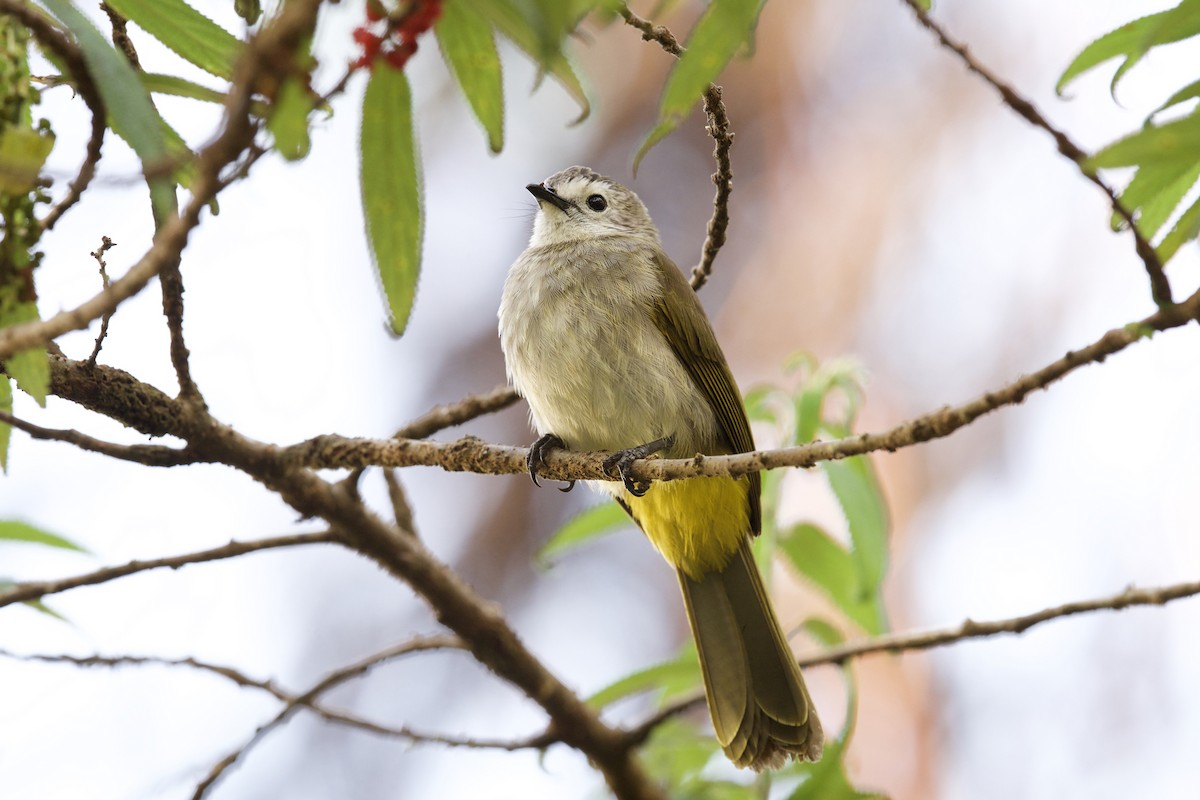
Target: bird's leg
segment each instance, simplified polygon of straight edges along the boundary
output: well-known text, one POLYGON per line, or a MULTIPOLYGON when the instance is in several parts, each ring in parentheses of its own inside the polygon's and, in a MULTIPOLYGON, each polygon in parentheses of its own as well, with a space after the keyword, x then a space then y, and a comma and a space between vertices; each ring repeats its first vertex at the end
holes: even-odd
POLYGON ((635 497, 640 497, 646 494, 650 486, 649 482, 640 482, 633 479, 628 473, 634 461, 645 458, 672 447, 675 441, 674 435, 669 435, 659 439, 637 446, 616 452, 606 458, 602 463, 604 470, 610 474, 615 470, 623 482, 627 491, 635 497))
MULTIPOLYGON (((549 433, 542 436, 531 445, 526 461, 530 476, 535 486, 540 486, 537 474, 537 470, 544 465, 547 452, 553 449, 565 449, 565 444, 561 438, 555 434, 549 433)), ((560 491, 568 492, 575 486, 575 480, 570 480, 565 488, 560 487, 560 491)))

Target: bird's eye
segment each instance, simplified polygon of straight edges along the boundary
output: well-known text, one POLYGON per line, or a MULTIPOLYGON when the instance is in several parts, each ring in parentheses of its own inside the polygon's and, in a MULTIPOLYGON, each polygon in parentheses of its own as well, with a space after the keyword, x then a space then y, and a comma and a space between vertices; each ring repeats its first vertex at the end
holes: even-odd
POLYGON ((608 205, 606 199, 602 196, 598 194, 593 194, 587 198, 586 202, 589 208, 597 212, 604 211, 608 205))

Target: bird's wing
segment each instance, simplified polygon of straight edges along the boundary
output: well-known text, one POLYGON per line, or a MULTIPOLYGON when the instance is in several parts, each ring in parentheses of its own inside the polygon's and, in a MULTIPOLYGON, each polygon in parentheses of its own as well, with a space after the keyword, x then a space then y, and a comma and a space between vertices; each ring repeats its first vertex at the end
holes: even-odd
MULTIPOLYGON (((675 264, 660 249, 656 249, 655 256, 659 262, 663 291, 661 297, 654 303, 653 310, 656 324, 697 386, 710 402, 730 453, 751 452, 754 448, 752 435, 740 394, 719 344, 695 293, 675 264), (699 324, 689 325, 684 322, 689 319, 698 319, 699 324)), ((762 475, 756 472, 749 475, 750 483, 749 499, 751 527, 756 535, 761 528, 760 488, 762 475)))

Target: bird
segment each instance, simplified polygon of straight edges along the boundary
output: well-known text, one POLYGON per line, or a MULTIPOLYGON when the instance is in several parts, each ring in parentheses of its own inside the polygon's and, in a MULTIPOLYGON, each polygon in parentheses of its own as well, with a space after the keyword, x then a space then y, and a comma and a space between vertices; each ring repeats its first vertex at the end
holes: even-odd
POLYGON ((603 468, 615 480, 589 481, 591 487, 614 498, 675 570, 698 652, 715 737, 733 765, 758 771, 781 767, 789 760, 818 761, 824 734, 812 701, 762 581, 751 550, 751 539, 761 531, 761 475, 640 482, 629 475, 635 460, 649 457, 686 458, 753 451, 752 433, 734 377, 695 292, 663 248, 658 231, 641 199, 627 187, 584 166, 572 166, 526 187, 538 203, 529 244, 507 272, 498 313, 500 341, 510 382, 527 402, 538 436, 526 459, 533 482, 551 450, 610 451, 603 468))

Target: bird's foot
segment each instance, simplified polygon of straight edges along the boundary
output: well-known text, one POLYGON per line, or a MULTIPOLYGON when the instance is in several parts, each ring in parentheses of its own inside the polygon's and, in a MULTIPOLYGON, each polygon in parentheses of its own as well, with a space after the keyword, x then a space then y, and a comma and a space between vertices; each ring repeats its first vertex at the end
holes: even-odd
MULTIPOLYGON (((565 444, 560 437, 551 432, 542 436, 531 445, 526 461, 529 473, 534 484, 540 487, 537 474, 538 469, 544 466, 547 453, 553 449, 565 449, 565 444)), ((571 479, 565 487, 560 487, 560 491, 568 492, 575 486, 575 481, 571 479)))
POLYGON ((675 439, 674 435, 669 435, 659 439, 637 446, 616 452, 606 458, 602 463, 603 469, 611 475, 615 471, 622 480, 627 491, 635 497, 641 497, 645 495, 651 484, 647 481, 637 481, 628 474, 632 465, 636 460, 646 458, 669 448, 674 445, 675 439))

